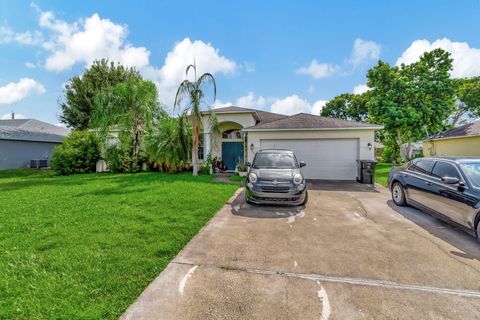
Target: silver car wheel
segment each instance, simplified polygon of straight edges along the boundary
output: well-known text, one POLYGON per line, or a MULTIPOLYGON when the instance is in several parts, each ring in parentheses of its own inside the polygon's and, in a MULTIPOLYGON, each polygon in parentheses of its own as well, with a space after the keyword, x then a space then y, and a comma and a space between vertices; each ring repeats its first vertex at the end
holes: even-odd
POLYGON ((398 202, 402 201, 402 190, 398 184, 396 184, 393 188, 393 199, 396 201, 394 202, 398 202))
POLYGON ((403 202, 404 196, 403 191, 399 183, 395 183, 392 189, 392 193, 393 199, 396 204, 402 204, 403 202))

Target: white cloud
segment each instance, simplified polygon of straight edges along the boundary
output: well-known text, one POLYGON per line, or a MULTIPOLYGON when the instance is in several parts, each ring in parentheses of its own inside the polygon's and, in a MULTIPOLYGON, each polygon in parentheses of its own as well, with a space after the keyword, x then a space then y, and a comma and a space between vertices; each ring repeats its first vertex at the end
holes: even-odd
POLYGON ((155 81, 159 90, 159 98, 168 105, 172 105, 174 101, 174 96, 179 85, 185 78, 185 70, 188 65, 195 62, 197 67, 197 75, 199 76, 205 72, 211 73, 215 75, 216 73, 231 74, 236 70, 237 64, 232 60, 220 55, 219 50, 214 47, 209 43, 198 40, 193 42, 188 38, 186 38, 175 44, 174 48, 168 53, 163 66, 159 69, 150 66, 142 70, 142 74, 147 78, 155 81))
POLYGON ((266 98, 262 96, 257 96, 252 92, 250 92, 246 95, 238 98, 235 103, 218 100, 216 102, 212 107, 215 109, 234 105, 235 106, 263 110, 267 109, 267 105, 271 105, 270 111, 276 113, 290 115, 300 113, 309 113, 319 115, 323 107, 329 100, 318 100, 311 105, 307 100, 302 98, 297 95, 293 95, 282 98, 266 98))
POLYGON ((354 42, 353 50, 351 56, 347 61, 355 67, 369 61, 374 60, 378 60, 380 55, 381 50, 381 46, 377 43, 373 41, 368 41, 358 38, 354 42))
POLYGON ((36 93, 41 94, 45 92, 44 86, 36 81, 30 78, 22 78, 16 83, 12 82, 0 88, 0 104, 9 104, 14 103, 20 101, 29 96, 36 93))
POLYGON ((271 112, 283 114, 287 115, 291 115, 299 113, 309 113, 319 115, 320 111, 327 101, 323 100, 318 100, 312 105, 306 100, 301 98, 297 95, 292 95, 287 97, 280 99, 274 101, 271 107, 271 112))
POLYGON ((217 98, 215 102, 211 107, 214 109, 216 109, 230 106, 235 105, 231 102, 224 102, 218 99, 217 98))
POLYGON ((353 89, 353 93, 356 94, 362 94, 372 89, 365 84, 361 84, 356 86, 353 89))
POLYGON ((255 64, 251 62, 244 62, 244 67, 246 72, 250 73, 255 72, 256 68, 255 64))
POLYGON ((144 47, 134 47, 126 41, 127 31, 127 27, 123 25, 117 24, 108 19, 103 19, 96 13, 90 17, 71 23, 56 18, 54 13, 50 11, 40 11, 39 26, 51 32, 51 38, 42 44, 43 48, 50 53, 45 62, 45 66, 47 70, 56 71, 61 71, 66 70, 79 63, 90 64, 96 59, 106 58, 113 61, 117 61, 127 66, 141 68, 148 65, 150 52, 144 47))
POLYGON ((53 125, 60 127, 67 129, 68 129, 67 125, 64 123, 58 122, 53 125))
POLYGON ((353 68, 373 60, 377 60, 380 56, 381 48, 380 44, 373 41, 368 41, 358 38, 354 42, 352 52, 349 58, 344 61, 343 65, 332 64, 328 63, 321 63, 314 59, 311 61, 309 66, 300 68, 296 70, 296 74, 308 75, 315 79, 320 79, 332 76, 333 75, 341 73, 353 67, 353 68))
MULTIPOLYGON (((12 119, 12 113, 8 113, 1 116, 0 115, 0 120, 8 120, 12 119)), ((18 113, 14 113, 14 119, 29 119, 28 117, 22 114, 18 113)))
POLYGON ((470 77, 480 75, 480 49, 470 47, 468 43, 464 42, 454 42, 447 38, 443 38, 430 42, 427 40, 417 40, 413 41, 409 48, 405 50, 397 61, 395 65, 410 64, 419 60, 420 56, 424 53, 435 49, 440 48, 451 53, 451 57, 453 60, 453 70, 450 72, 453 78, 470 77))
POLYGON ((236 106, 261 110, 265 108, 267 104, 267 100, 269 100, 262 96, 257 97, 253 92, 248 92, 248 94, 244 96, 239 97, 236 101, 235 103, 230 102, 224 102, 220 100, 217 99, 215 103, 212 107, 215 109, 224 107, 233 106, 231 105, 236 106))
POLYGON ((317 100, 313 105, 311 111, 312 114, 316 115, 320 115, 320 113, 323 108, 328 101, 329 100, 317 100))
MULTIPOLYGON (((96 13, 89 17, 72 22, 68 22, 57 18, 53 11, 42 11, 34 2, 31 6, 39 13, 39 25, 47 40, 41 43, 42 48, 46 51, 46 61, 42 63, 47 70, 54 71, 64 71, 77 64, 83 64, 90 65, 94 60, 105 58, 139 70, 145 78, 155 82, 159 92, 159 100, 167 106, 173 105, 175 93, 179 85, 185 78, 185 68, 196 61, 198 75, 207 72, 214 74, 233 74, 239 67, 236 62, 221 55, 218 49, 211 44, 200 40, 192 41, 188 37, 176 43, 165 59, 163 66, 157 67, 150 64, 150 51, 143 47, 135 47, 127 41, 128 30, 126 25, 118 24, 106 18, 102 18, 96 13)), ((248 72, 254 72, 255 65, 250 62, 240 66, 248 72)), ((34 63, 28 62, 24 65, 30 68, 34 67, 34 63)))
POLYGON ((36 68, 36 65, 35 64, 30 62, 26 62, 25 65, 26 67, 32 69, 36 68))
POLYGON ((319 79, 328 77, 336 73, 341 70, 340 66, 324 63, 320 63, 315 59, 313 59, 308 67, 302 67, 296 70, 297 74, 305 75, 309 75, 315 79, 319 79))
POLYGON ((21 32, 16 32, 7 26, 0 26, 0 44, 15 43, 26 45, 35 45, 40 44, 43 40, 42 35, 39 31, 29 32, 31 31, 21 32))
POLYGON ((237 99, 236 104, 238 106, 248 108, 258 109, 262 109, 266 106, 267 102, 267 99, 262 96, 256 97, 253 92, 248 92, 248 94, 237 99))

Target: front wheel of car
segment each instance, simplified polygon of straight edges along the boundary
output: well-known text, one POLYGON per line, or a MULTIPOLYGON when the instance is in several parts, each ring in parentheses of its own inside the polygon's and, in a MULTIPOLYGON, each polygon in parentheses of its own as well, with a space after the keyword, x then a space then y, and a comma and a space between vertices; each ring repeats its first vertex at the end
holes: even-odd
POLYGON ((306 205, 308 202, 308 192, 306 192, 304 200, 303 205, 306 205))
POLYGON ((395 182, 392 187, 391 191, 392 195, 392 199, 395 204, 399 206, 406 206, 407 203, 406 202, 405 191, 403 187, 399 182, 395 182))
POLYGON ((480 242, 480 222, 478 222, 477 225, 477 238, 480 242))

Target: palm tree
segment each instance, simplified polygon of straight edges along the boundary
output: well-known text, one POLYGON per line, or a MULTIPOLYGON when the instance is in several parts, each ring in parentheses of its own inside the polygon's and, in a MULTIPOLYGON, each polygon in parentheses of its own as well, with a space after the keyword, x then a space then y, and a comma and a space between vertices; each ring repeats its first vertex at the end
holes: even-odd
POLYGON ((149 158, 157 168, 163 171, 175 172, 190 160, 191 145, 192 141, 190 128, 181 122, 186 119, 182 117, 176 118, 165 115, 162 120, 146 133, 144 141, 145 146, 145 150, 149 158))
MULTIPOLYGON (((183 101, 186 101, 186 105, 181 113, 180 117, 188 117, 190 120, 192 128, 192 145, 193 147, 192 154, 193 176, 197 176, 198 172, 198 157, 199 135, 203 128, 201 105, 205 96, 204 93, 204 87, 209 84, 213 85, 213 102, 215 102, 216 96, 216 84, 213 75, 209 73, 204 73, 197 79, 197 71, 195 61, 194 64, 190 65, 186 68, 186 77, 188 77, 189 71, 193 69, 194 75, 194 82, 187 79, 180 84, 175 97, 174 109, 180 108, 183 101)), ((212 119, 216 116, 212 111, 211 115, 212 119)))

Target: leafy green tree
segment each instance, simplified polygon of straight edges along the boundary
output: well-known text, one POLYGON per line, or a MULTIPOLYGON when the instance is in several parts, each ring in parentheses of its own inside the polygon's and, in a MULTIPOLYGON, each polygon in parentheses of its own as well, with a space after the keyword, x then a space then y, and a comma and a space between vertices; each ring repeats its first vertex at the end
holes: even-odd
POLYGON ((83 75, 79 76, 75 76, 69 80, 65 87, 65 99, 59 101, 59 105, 62 111, 62 115, 60 117, 60 121, 69 127, 76 130, 83 130, 88 128, 90 118, 94 112, 95 103, 94 100, 97 93, 123 82, 132 77, 141 79, 139 73, 133 69, 127 68, 119 64, 102 59, 95 61, 89 68, 85 70, 83 75))
POLYGON ((142 143, 143 132, 151 130, 155 123, 160 117, 161 110, 157 98, 157 91, 154 83, 150 81, 142 80, 132 76, 124 82, 98 93, 95 99, 95 111, 91 118, 90 126, 96 130, 103 141, 108 141, 108 137, 114 132, 118 133, 118 139, 120 144, 120 148, 127 153, 133 166, 139 159, 142 143))
POLYGON ((444 124, 453 111, 454 99, 454 84, 448 72, 452 69, 452 60, 449 53, 441 49, 436 49, 422 55, 419 61, 409 65, 393 66, 381 61, 374 67, 368 71, 368 86, 372 88, 368 102, 369 116, 373 121, 384 125, 386 131, 392 136, 396 137, 395 141, 399 147, 406 143, 407 147, 402 154, 403 161, 408 160, 410 154, 412 142, 444 129, 444 124))
MULTIPOLYGON (((188 117, 192 130, 192 144, 193 148, 192 153, 193 177, 198 175, 198 157, 199 135, 203 128, 201 104, 204 103, 205 95, 204 87, 209 84, 213 86, 213 102, 215 102, 216 96, 216 84, 213 75, 209 73, 204 73, 197 79, 197 73, 196 64, 187 66, 186 71, 186 77, 192 69, 194 73, 194 80, 192 81, 187 79, 182 82, 179 87, 176 94, 174 106, 175 110, 181 108, 184 102, 180 117, 188 117)), ((210 112, 212 122, 214 122, 215 116, 214 112, 210 112)))
POLYGON ((362 93, 364 94, 359 95, 347 93, 342 94, 334 98, 328 102, 326 104, 322 109, 321 114, 323 116, 337 118, 346 120, 357 121, 365 121, 368 116, 368 107, 367 105, 369 92, 362 93))
POLYGON ((451 122, 451 126, 455 126, 461 121, 462 117, 466 116, 471 118, 480 117, 480 77, 475 77, 471 78, 458 79, 455 81, 456 87, 456 92, 457 102, 455 106, 455 110, 452 116, 451 122))

